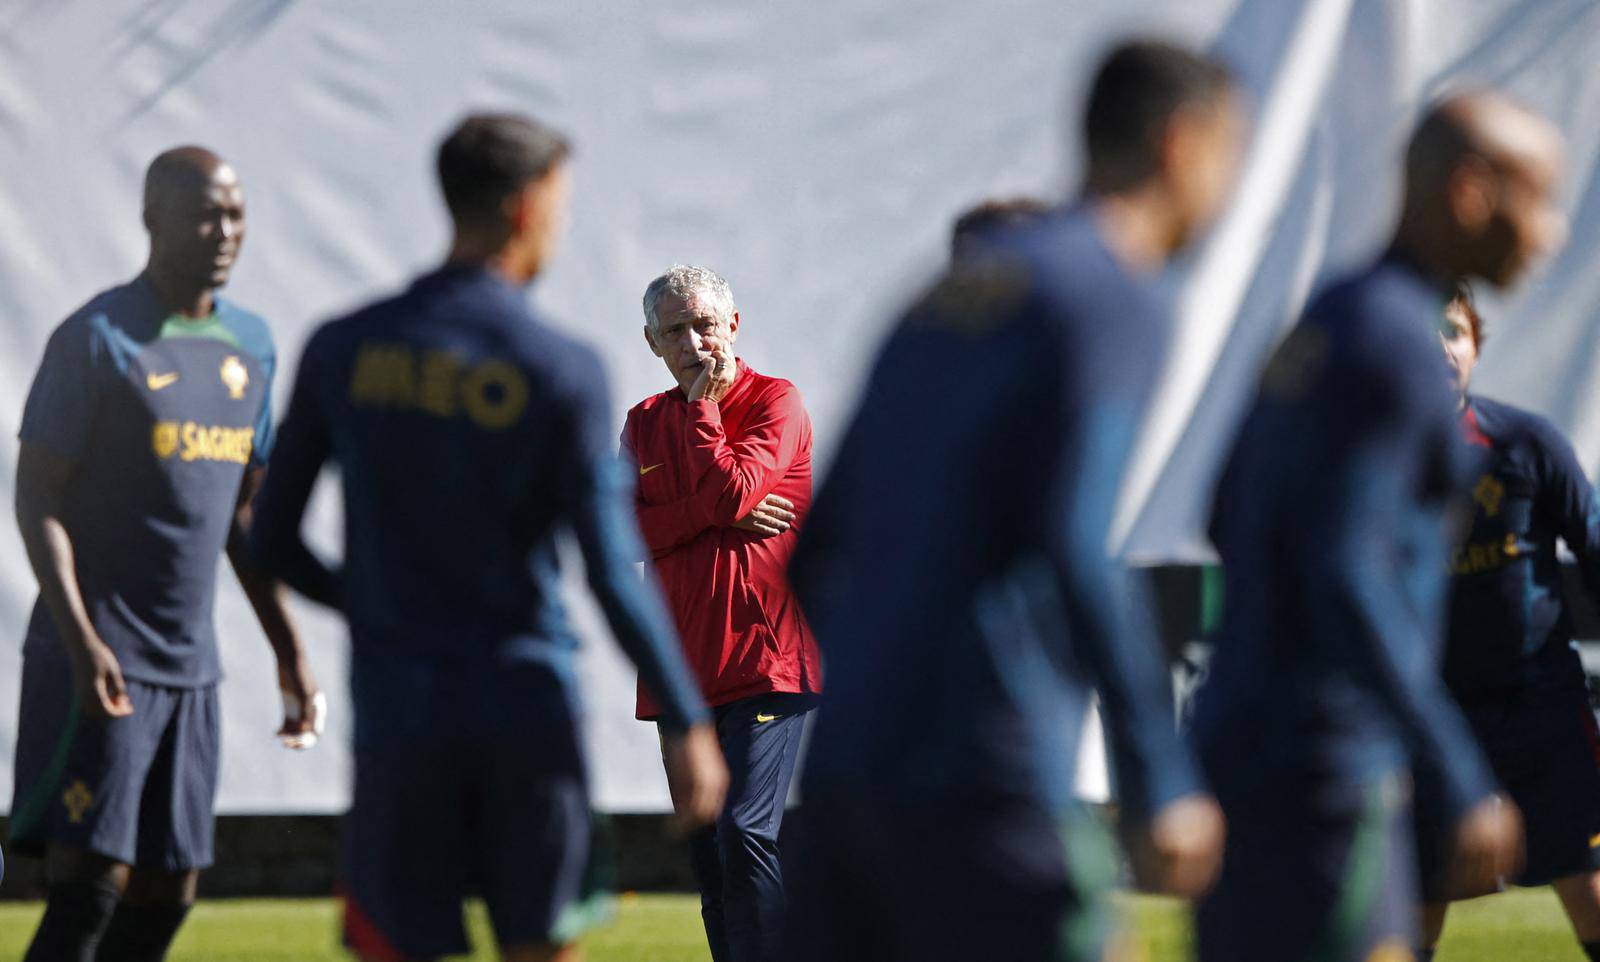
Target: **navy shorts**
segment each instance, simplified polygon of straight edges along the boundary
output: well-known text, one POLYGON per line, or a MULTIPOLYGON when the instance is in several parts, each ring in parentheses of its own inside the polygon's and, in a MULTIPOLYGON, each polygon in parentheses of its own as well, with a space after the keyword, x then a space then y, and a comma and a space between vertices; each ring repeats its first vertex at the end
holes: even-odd
POLYGON ((430 958, 470 951, 462 921, 462 900, 473 892, 483 895, 500 945, 568 944, 609 907, 591 859, 593 824, 571 686, 542 665, 450 666, 406 663, 386 664, 371 658, 356 660, 351 673, 356 708, 355 781, 352 804, 343 828, 346 945, 371 958, 430 958))
POLYGON ((975 959, 1031 960, 1035 962, 1085 962, 1100 959, 1110 917, 1101 900, 1117 875, 1110 837, 1098 820, 1085 810, 1063 819, 1031 799, 1001 799, 920 803, 904 799, 835 794, 808 787, 795 814, 789 913, 785 942, 788 962, 877 962, 911 958, 921 962, 968 962, 975 959))
POLYGON ((82 849, 143 869, 172 872, 208 867, 213 861, 214 807, 219 767, 220 727, 216 686, 178 690, 126 680, 133 714, 100 722, 84 716, 79 709, 66 659, 45 655, 24 657, 10 835, 14 852, 42 857, 49 842, 82 849))
MULTIPOLYGON (((1487 697, 1464 699, 1460 705, 1502 788, 1521 810, 1525 824, 1526 861, 1522 874, 1506 883, 1537 887, 1570 875, 1600 870, 1600 735, 1581 670, 1561 679, 1487 697)), ((1421 870, 1428 899, 1440 902, 1448 898, 1440 879, 1448 857, 1450 830, 1437 797, 1436 781, 1419 772, 1417 828, 1421 870)))
POLYGON ((1304 776, 1265 781, 1232 799, 1219 790, 1229 824, 1223 866, 1218 882, 1197 907, 1195 928, 1199 962, 1368 962, 1375 959, 1410 959, 1416 935, 1415 907, 1418 897, 1406 780, 1396 774, 1365 785, 1304 776))

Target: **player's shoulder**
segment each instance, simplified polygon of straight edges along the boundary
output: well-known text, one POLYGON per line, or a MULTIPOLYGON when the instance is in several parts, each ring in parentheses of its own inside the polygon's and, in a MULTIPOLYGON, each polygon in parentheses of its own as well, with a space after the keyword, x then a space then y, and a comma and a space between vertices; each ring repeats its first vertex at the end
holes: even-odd
POLYGON ((1439 316, 1446 299, 1439 289, 1410 268, 1385 257, 1370 266, 1335 279, 1314 298, 1305 315, 1305 323, 1326 333, 1332 359, 1355 364, 1375 370, 1414 371, 1419 361, 1432 360, 1443 366, 1443 356, 1438 348, 1429 319, 1439 316))
POLYGON ((582 339, 559 329, 547 316, 531 307, 523 306, 523 316, 509 330, 508 344, 519 361, 530 366, 550 370, 553 375, 568 372, 577 377, 587 379, 602 371, 604 366, 599 353, 593 346, 582 339))
POLYGON ((327 319, 315 325, 307 337, 302 348, 302 357, 309 359, 326 360, 346 349, 352 348, 374 330, 375 324, 387 315, 387 305, 396 298, 385 297, 327 319))
POLYGON ((1120 366, 1135 358, 1146 364, 1163 350, 1166 321, 1171 309, 1158 284, 1129 270, 1111 251, 1091 207, 1082 205, 1063 211, 1033 227, 1024 242, 1032 252, 1028 260, 1030 281, 1024 313, 1050 336, 1087 364, 1120 366))
POLYGON ((581 339, 558 329, 541 313, 524 304, 519 318, 501 331, 496 353, 503 353, 503 359, 521 368, 533 382, 549 391, 552 398, 580 404, 608 399, 609 392, 606 368, 597 349, 581 339))
POLYGON ((1512 447, 1525 447, 1535 451, 1568 450, 1571 444, 1560 429, 1544 415, 1494 399, 1473 395, 1470 403, 1480 430, 1498 443, 1512 447))
POLYGON ((215 302, 215 311, 218 321, 233 338, 242 350, 246 351, 263 361, 270 362, 276 353, 269 325, 260 315, 239 305, 231 300, 218 297, 215 302))
POLYGON ((1090 206, 1081 204, 1060 210, 1036 223, 1000 231, 986 241, 976 254, 957 259, 911 313, 912 320, 930 318, 969 337, 999 333, 1024 335, 1022 340, 1031 344, 1042 338, 1077 352, 1104 342, 1137 353, 1159 330, 1165 306, 1152 285, 1128 273, 1108 249, 1090 206))
POLYGON ((388 324, 393 320, 397 312, 405 306, 409 298, 409 290, 400 290, 372 299, 334 315, 320 324, 315 333, 331 340, 347 337, 360 336, 376 325, 388 324))
POLYGON ((1060 211, 1035 223, 1017 229, 1008 243, 997 249, 1004 254, 1014 257, 1025 267, 1030 281, 1029 291, 1034 297, 1090 306, 1110 300, 1130 301, 1137 305, 1154 305, 1157 301, 1150 287, 1127 273, 1111 253, 1091 209, 1081 205, 1060 211))
POLYGON ((1324 287, 1314 300, 1308 313, 1344 324, 1361 327, 1375 333, 1391 328, 1395 333, 1416 334, 1423 340, 1432 329, 1425 323, 1418 323, 1419 319, 1442 310, 1448 298, 1441 287, 1393 256, 1386 256, 1363 268, 1340 276, 1324 287))
POLYGON ((106 336, 112 329, 129 327, 136 317, 143 318, 155 312, 153 296, 136 279, 100 291, 67 315, 56 327, 55 334, 70 337, 95 338, 106 336))

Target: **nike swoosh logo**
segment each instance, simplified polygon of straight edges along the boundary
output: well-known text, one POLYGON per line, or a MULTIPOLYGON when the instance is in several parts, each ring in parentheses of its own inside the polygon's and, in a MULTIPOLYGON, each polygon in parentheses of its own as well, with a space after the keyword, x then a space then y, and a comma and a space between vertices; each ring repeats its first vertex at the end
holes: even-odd
POLYGON ((146 380, 147 388, 153 392, 162 390, 177 382, 180 376, 179 372, 172 372, 165 374, 157 374, 153 372, 148 372, 146 380))
POLYGON ((641 477, 658 468, 662 467, 664 463, 659 463, 657 464, 646 467, 641 466, 639 469, 639 474, 641 477))
POLYGON ((755 719, 758 724, 764 724, 776 719, 777 716, 772 714, 757 714, 755 719))

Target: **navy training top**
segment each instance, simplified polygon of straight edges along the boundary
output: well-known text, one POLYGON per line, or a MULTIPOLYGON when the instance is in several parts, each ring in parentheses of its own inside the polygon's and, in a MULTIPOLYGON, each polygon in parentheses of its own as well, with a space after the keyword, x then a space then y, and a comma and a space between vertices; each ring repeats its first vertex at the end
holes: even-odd
POLYGON ((1152 633, 1136 620, 1127 582, 1107 556, 1106 541, 1122 471, 1161 352, 1165 310, 1143 282, 1126 275, 1100 240, 1091 207, 1082 206, 987 244, 983 253, 962 260, 903 318, 876 360, 857 412, 807 521, 789 573, 821 647, 829 686, 805 768, 806 790, 875 793, 903 801, 1022 795, 1057 808, 1069 802, 1079 738, 1093 685, 1100 694, 1122 804, 1144 814, 1199 785, 1173 724, 1169 675, 1152 633))
POLYGON ((1208 679, 1197 695, 1193 733, 1212 784, 1224 799, 1245 797, 1264 780, 1300 772, 1337 784, 1360 785, 1416 764, 1441 770, 1451 818, 1493 791, 1488 769, 1438 673, 1445 585, 1444 511, 1462 481, 1468 453, 1459 439, 1446 365, 1435 331, 1449 292, 1395 254, 1322 292, 1272 357, 1214 494, 1211 536, 1224 564, 1226 601, 1208 679))
POLYGON ((1545 418, 1490 399, 1470 396, 1460 419, 1466 439, 1486 455, 1486 463, 1471 483, 1471 528, 1451 554, 1449 620, 1444 660, 1446 681, 1458 698, 1470 698, 1582 674, 1571 646, 1573 628, 1562 600, 1562 578, 1555 545, 1559 538, 1576 557, 1583 584, 1592 598, 1600 599, 1600 504, 1568 441, 1545 418))
MULTIPOLYGON (((264 462, 272 444, 270 390, 275 358, 268 328, 260 318, 216 297, 212 316, 195 320, 169 313, 142 277, 99 294, 60 324, 50 338, 26 403, 18 438, 73 463, 62 506, 62 522, 72 542, 79 587, 93 626, 115 655, 125 678, 178 689, 213 685, 221 676, 213 614, 218 562, 232 527, 244 472, 264 462)), ((26 656, 64 656, 53 620, 41 600, 34 606, 25 646, 26 656)))
POLYGON ((543 662, 569 681, 576 639, 559 599, 558 533, 573 530, 586 561, 588 580, 620 642, 662 702, 668 723, 682 728, 706 716, 653 581, 641 579, 632 562, 643 555, 632 515, 629 482, 612 450, 607 384, 594 352, 538 321, 520 290, 482 268, 450 266, 417 279, 406 291, 318 328, 304 348, 291 402, 255 513, 251 541, 264 563, 304 594, 342 608, 349 620, 356 664, 402 661, 423 665, 543 662), (308 551, 299 534, 306 503, 320 469, 330 457, 341 471, 345 519, 344 568, 332 571, 308 551))

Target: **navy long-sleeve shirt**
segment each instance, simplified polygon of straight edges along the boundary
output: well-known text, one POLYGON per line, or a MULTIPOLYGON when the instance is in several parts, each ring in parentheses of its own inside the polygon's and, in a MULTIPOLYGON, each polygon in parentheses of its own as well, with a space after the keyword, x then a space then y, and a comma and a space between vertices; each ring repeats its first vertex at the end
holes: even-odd
POLYGON ((605 375, 594 353, 537 321, 520 290, 482 269, 451 266, 423 277, 402 293, 319 328, 304 349, 289 409, 255 511, 251 542, 266 565, 308 596, 342 608, 349 620, 355 653, 438 664, 475 659, 544 662, 568 676, 575 639, 558 596, 557 533, 574 531, 586 561, 588 580, 620 642, 662 704, 664 721, 682 727, 706 716, 654 583, 641 580, 631 564, 642 552, 631 510, 631 488, 613 452, 605 375), (345 550, 343 570, 330 570, 306 548, 299 533, 306 503, 321 466, 331 457, 340 467, 345 509, 345 550))
POLYGON ((1584 586, 1592 597, 1600 600, 1600 505, 1567 440, 1546 419, 1491 399, 1470 397, 1460 420, 1468 443, 1487 456, 1482 471, 1470 480, 1471 528, 1451 553, 1449 623, 1444 659, 1446 681, 1459 698, 1469 698, 1582 672, 1570 647, 1573 629, 1562 600, 1562 581, 1555 543, 1564 541, 1577 560, 1584 586))
POLYGON ((909 800, 1021 794, 1057 806, 1070 799, 1074 757, 1092 685, 1100 694, 1123 804, 1137 816, 1199 786, 1173 726, 1169 675, 1153 637, 1134 617, 1126 582, 1108 559, 1105 544, 1121 473, 1160 354, 1164 311, 1143 283, 1124 274, 1099 238, 1091 207, 1076 209, 958 265, 903 319, 878 358, 860 405, 803 532, 790 574, 823 652, 829 685, 806 768, 807 791, 841 790, 909 800))
POLYGON ((1448 293, 1397 256, 1391 256, 1321 294, 1273 357, 1219 482, 1210 533, 1224 565, 1227 600, 1208 681, 1197 697, 1194 733, 1210 778, 1223 799, 1248 793, 1260 779, 1296 772, 1352 783, 1375 779, 1415 761, 1443 773, 1448 804, 1456 814, 1493 791, 1489 773, 1436 668, 1442 634, 1445 547, 1444 510, 1463 477, 1466 451, 1458 436, 1446 367, 1435 329, 1448 293))

